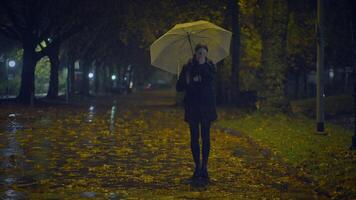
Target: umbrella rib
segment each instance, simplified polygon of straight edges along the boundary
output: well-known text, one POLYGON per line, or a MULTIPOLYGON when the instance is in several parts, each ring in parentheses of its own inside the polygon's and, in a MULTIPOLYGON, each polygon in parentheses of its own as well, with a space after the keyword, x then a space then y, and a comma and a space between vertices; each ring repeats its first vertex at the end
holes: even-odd
POLYGON ((184 50, 184 48, 181 48, 186 44, 188 43, 185 42, 184 41, 180 47, 181 50, 184 50))
POLYGON ((154 44, 164 37, 168 35, 173 35, 184 36, 184 35, 176 33, 171 33, 167 32, 167 33, 163 35, 152 43, 152 46, 154 44))
MULTIPOLYGON (((182 38, 177 38, 177 39, 170 43, 171 44, 167 46, 160 51, 160 53, 166 50, 167 47, 178 42, 180 42, 182 38)), ((181 48, 184 44, 184 42, 182 46, 181 44, 181 48)), ((180 36, 182 36, 181 34, 180 36)), ((179 35, 179 34, 178 33, 178 35, 179 35)))
MULTIPOLYGON (((184 35, 188 33, 189 34, 189 32, 187 32, 183 27, 183 29, 185 33, 183 36, 183 34, 173 33, 166 33, 165 36, 170 35, 175 35, 182 36, 183 38, 179 38, 170 43, 171 46, 173 44, 181 41, 181 39, 183 39, 187 36, 184 35)), ((181 47, 183 47, 185 43, 183 42, 180 47, 179 49, 184 49, 181 47)), ((167 48, 163 48, 161 52, 165 50, 167 48)))

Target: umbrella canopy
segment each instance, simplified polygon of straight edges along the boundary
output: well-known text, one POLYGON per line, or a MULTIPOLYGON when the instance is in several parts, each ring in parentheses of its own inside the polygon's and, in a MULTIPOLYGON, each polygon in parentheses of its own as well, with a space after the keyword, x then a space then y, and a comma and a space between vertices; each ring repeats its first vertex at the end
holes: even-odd
POLYGON ((228 56, 230 51, 230 45, 232 33, 212 23, 202 20, 186 23, 176 25, 171 29, 151 44, 150 48, 151 64, 152 65, 161 69, 178 75, 180 71, 179 67, 193 57, 194 51, 193 49, 197 43, 201 43, 207 45, 209 50, 208 55, 209 59, 216 63, 228 56))

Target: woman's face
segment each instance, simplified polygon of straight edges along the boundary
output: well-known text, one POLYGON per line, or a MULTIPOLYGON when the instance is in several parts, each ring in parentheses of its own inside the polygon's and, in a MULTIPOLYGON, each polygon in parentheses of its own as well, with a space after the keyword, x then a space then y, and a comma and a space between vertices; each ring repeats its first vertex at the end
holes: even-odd
POLYGON ((196 53, 194 54, 196 54, 196 58, 198 61, 201 60, 205 60, 207 56, 207 52, 208 53, 206 49, 205 48, 202 48, 198 49, 196 53))

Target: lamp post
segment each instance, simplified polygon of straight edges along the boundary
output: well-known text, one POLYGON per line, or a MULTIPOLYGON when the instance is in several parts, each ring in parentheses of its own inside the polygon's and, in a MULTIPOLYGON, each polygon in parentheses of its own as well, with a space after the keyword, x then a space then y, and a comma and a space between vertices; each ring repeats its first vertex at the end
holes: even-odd
POLYGON ((71 90, 71 81, 70 76, 71 78, 71 72, 69 64, 67 68, 66 67, 67 71, 66 84, 66 103, 69 103, 69 93, 71 93, 70 88, 71 90))
POLYGON ((14 68, 16 65, 16 61, 7 59, 6 62, 6 93, 8 99, 9 97, 9 68, 14 68))
MULTIPOLYGON (((352 138, 352 144, 350 148, 352 150, 356 150, 356 62, 356 44, 355 39, 356 33, 354 25, 355 25, 356 21, 356 14, 354 10, 352 14, 351 29, 351 33, 352 51, 352 64, 353 70, 352 74, 353 86, 353 104, 354 130, 354 134, 352 138)), ((352 0, 351 6, 353 7, 355 4, 354 0, 353 2, 352 0)))
POLYGON ((117 84, 116 78, 117 78, 115 74, 114 73, 111 77, 111 79, 113 82, 113 86, 114 88, 118 85, 117 84))
POLYGON ((323 75, 324 61, 324 8, 324 0, 318 0, 317 3, 317 22, 316 26, 317 52, 317 90, 316 105, 317 125, 316 129, 318 134, 325 134, 324 131, 324 96, 325 98, 324 89, 323 75))
POLYGON ((352 150, 356 150, 356 79, 355 81, 356 77, 356 70, 354 65, 353 74, 352 72, 353 86, 353 112, 354 122, 353 120, 354 124, 354 135, 352 137, 352 144, 350 148, 352 150))

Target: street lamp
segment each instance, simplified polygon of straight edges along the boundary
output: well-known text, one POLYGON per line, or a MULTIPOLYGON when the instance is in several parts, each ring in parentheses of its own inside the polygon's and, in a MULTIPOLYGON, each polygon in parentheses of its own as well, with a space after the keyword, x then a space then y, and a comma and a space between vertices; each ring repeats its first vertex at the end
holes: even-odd
POLYGON ((94 76, 94 75, 91 71, 88 75, 88 76, 91 80, 94 76))
POLYGON ((16 61, 12 60, 11 59, 8 63, 8 66, 12 68, 16 66, 16 61))
POLYGON ((113 82, 113 87, 116 87, 117 85, 117 80, 116 82, 117 77, 114 73, 111 77, 111 79, 113 82))
POLYGON ((112 75, 111 78, 113 81, 116 80, 116 75, 112 75))
MULTIPOLYGON (((350 148, 352 150, 356 150, 356 62, 356 48, 355 50, 356 44, 356 32, 355 27, 356 21, 356 17, 355 12, 353 16, 352 15, 351 27, 351 31, 352 35, 351 40, 353 48, 352 53, 353 73, 352 71, 353 89, 353 105, 354 129, 354 134, 352 137, 352 144, 350 148)), ((355 4, 354 0, 353 2, 352 0, 352 6, 356 5, 355 4)))
POLYGON ((9 96, 9 69, 7 68, 14 68, 16 65, 16 61, 14 60, 7 60, 6 65, 7 65, 6 68, 6 83, 7 81, 6 86, 6 92, 8 98, 9 96))
POLYGON ((333 79, 335 74, 334 75, 334 70, 333 69, 329 69, 329 78, 333 79))
POLYGON ((318 0, 317 3, 317 19, 316 30, 317 36, 316 34, 317 44, 317 74, 316 72, 317 78, 317 86, 316 105, 317 125, 316 129, 318 134, 326 135, 324 128, 324 95, 324 84, 323 80, 324 62, 324 49, 325 45, 324 38, 324 0, 318 0))
MULTIPOLYGON (((353 99, 354 103, 353 107, 354 127, 354 135, 352 137, 352 144, 350 148, 352 150, 356 150, 356 102, 355 104, 356 100, 356 70, 354 66, 352 75, 353 79, 353 99)), ((354 54, 356 54, 355 51, 354 49, 354 54)), ((355 64, 353 65, 355 66, 355 64)))

